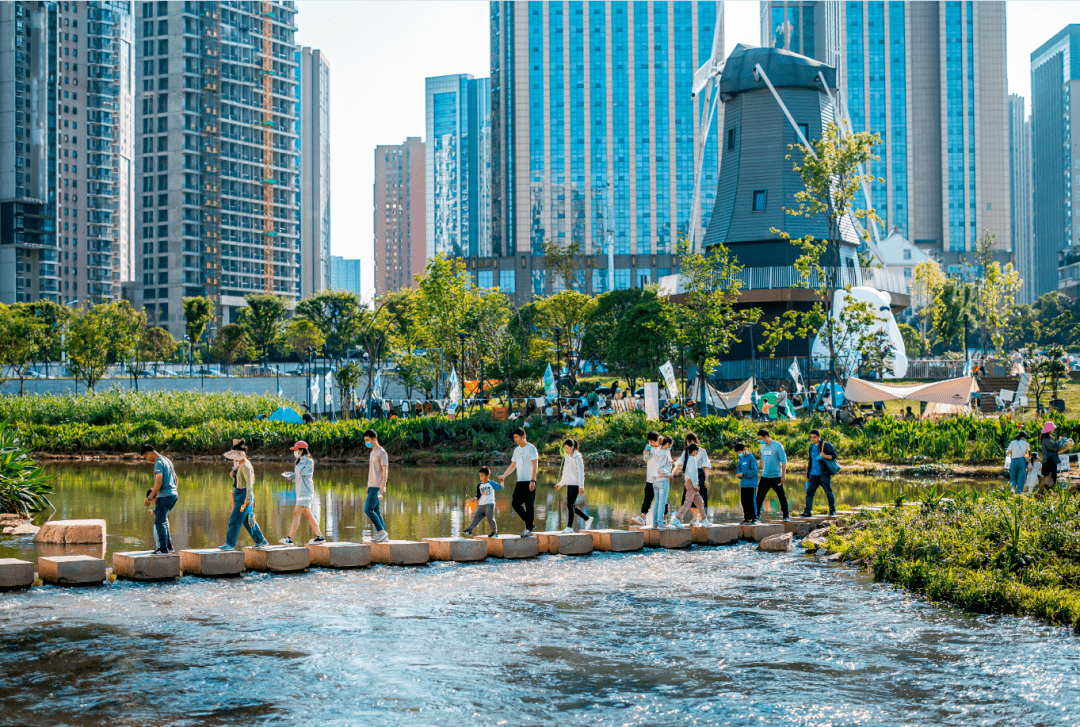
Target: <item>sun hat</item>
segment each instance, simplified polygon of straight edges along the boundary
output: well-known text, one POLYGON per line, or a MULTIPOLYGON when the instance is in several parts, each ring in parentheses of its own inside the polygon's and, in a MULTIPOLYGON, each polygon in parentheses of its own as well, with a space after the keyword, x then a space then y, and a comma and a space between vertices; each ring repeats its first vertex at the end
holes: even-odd
POLYGON ((1044 425, 1041 432, 1042 434, 1046 434, 1054 431, 1056 428, 1055 424, 1051 421, 1047 421, 1044 425))
POLYGON ((305 449, 309 449, 308 445, 305 441, 301 440, 295 443, 290 449, 291 450, 305 449))
POLYGON ((246 458, 246 452, 239 450, 229 450, 223 454, 223 457, 230 460, 240 461, 246 458))

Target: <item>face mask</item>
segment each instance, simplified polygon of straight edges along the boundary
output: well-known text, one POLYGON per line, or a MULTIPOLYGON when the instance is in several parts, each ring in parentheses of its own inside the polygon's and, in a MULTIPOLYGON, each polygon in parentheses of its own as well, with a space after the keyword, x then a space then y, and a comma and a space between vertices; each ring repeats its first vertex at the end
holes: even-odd
POLYGON ((293 454, 294 458, 298 459, 302 456, 300 450, 293 450, 293 454))
POLYGON ((766 442, 762 439, 758 439, 758 443, 762 445, 766 444, 764 443, 766 442))
POLYGON ((369 441, 365 441, 365 444, 366 448, 372 448, 373 446, 373 442, 369 441))

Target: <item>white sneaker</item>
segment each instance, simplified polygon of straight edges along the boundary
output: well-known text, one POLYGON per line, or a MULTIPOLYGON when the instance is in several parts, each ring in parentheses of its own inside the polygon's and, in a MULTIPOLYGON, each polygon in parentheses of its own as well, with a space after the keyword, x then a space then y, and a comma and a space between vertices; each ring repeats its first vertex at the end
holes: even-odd
POLYGON ((584 530, 588 530, 592 529, 592 526, 594 521, 594 517, 589 517, 585 522, 583 528, 584 530))
POLYGON ((373 539, 373 542, 380 543, 389 541, 388 533, 384 530, 380 530, 382 531, 378 531, 373 539))
POLYGON ((670 526, 675 528, 682 529, 685 527, 682 522, 680 522, 677 518, 673 517, 671 521, 670 526))
POLYGON ((644 526, 647 524, 644 516, 640 515, 631 520, 632 523, 640 526, 644 526))
POLYGON ((575 532, 573 528, 574 527, 567 527, 560 531, 564 534, 572 534, 575 532))

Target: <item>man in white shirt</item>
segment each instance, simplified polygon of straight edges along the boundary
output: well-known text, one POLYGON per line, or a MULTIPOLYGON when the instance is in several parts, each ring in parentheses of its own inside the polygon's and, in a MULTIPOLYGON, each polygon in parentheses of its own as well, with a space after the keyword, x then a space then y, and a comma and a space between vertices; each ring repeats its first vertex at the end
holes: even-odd
POLYGON ((513 431, 512 435, 516 446, 511 455, 511 464, 504 474, 498 478, 501 485, 511 473, 517 471, 517 482, 513 492, 511 505, 514 510, 525 523, 525 528, 520 537, 529 537, 535 529, 534 516, 534 506, 538 459, 536 447, 527 441, 525 429, 519 427, 513 431))

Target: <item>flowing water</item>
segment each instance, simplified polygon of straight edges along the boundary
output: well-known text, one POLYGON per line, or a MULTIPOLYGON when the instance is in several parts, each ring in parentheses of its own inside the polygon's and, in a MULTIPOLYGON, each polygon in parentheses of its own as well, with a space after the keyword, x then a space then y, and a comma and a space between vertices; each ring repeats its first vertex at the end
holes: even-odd
MULTIPOLYGON (((797 554, 767 554, 743 544, 724 547, 457 564, 277 575, 256 574, 220 581, 185 578, 166 584, 117 583, 94 589, 40 588, 0 595, 0 725, 440 725, 471 723, 519 725, 1067 725, 1080 723, 1080 648, 1071 631, 1017 618, 975 616, 920 601, 844 566, 797 554)), ((150 519, 140 503, 150 478, 148 466, 57 466, 56 517, 105 517, 109 524, 108 552, 144 548, 152 541, 150 519)), ((459 528, 471 490, 471 470, 394 470, 385 504, 392 537, 452 534, 459 528)), ((229 488, 222 469, 180 464, 181 500, 171 519, 176 546, 213 546, 224 538, 229 488)), ((323 519, 341 540, 361 538, 364 471, 322 468, 316 480, 323 519)), ((640 504, 640 474, 617 472, 590 475, 587 507, 601 525, 624 526, 640 504)), ((276 467, 258 466, 257 513, 271 540, 283 535, 291 512, 289 488, 276 467)), ((837 487, 843 505, 890 500, 906 483, 839 478, 837 487)), ((734 484, 717 478, 712 486, 716 521, 737 508, 734 484)), ((561 527, 560 501, 542 478, 537 500, 547 527, 561 527)), ((0 557, 34 557, 35 549, 24 539, 0 539, 0 557)), ((500 494, 499 524, 508 531, 520 525, 500 494)))

